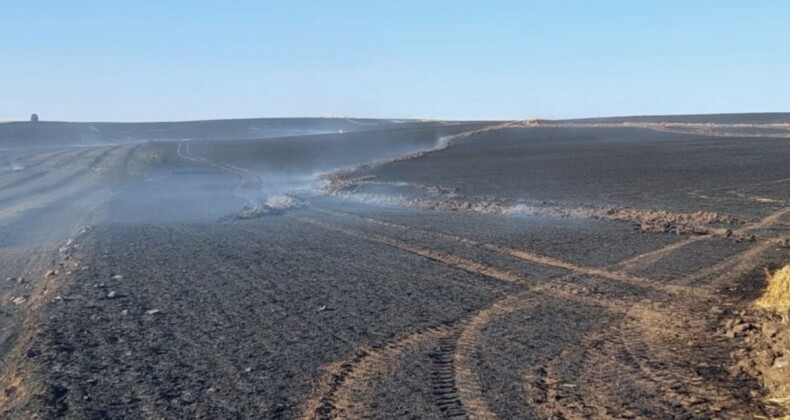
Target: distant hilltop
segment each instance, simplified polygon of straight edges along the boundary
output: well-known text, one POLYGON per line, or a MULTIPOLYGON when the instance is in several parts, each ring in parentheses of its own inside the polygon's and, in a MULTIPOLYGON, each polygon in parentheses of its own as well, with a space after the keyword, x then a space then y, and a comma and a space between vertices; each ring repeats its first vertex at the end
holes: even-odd
POLYGON ((40 121, 38 114, 31 114, 29 121, 19 122, 7 122, 0 125, 0 148, 17 147, 39 147, 81 145, 95 145, 133 143, 151 141, 198 140, 238 140, 335 133, 367 130, 380 128, 388 125, 399 126, 410 121, 381 119, 347 118, 272 118, 194 121, 180 122, 117 123, 105 122, 70 122, 40 121))
MULTIPOLYGON (((42 147, 84 145, 104 145, 158 141, 201 140, 239 140, 322 134, 332 134, 389 128, 402 129, 414 124, 454 124, 462 121, 374 119, 338 117, 328 118, 269 118, 213 120, 169 122, 116 123, 110 122, 69 122, 41 121, 38 114, 33 113, 28 121, 0 123, 0 148, 19 147, 42 147)), ((552 120, 536 118, 520 121, 524 125, 543 126, 575 124, 670 125, 662 128, 666 131, 674 130, 673 124, 744 124, 749 125, 790 124, 790 113, 746 113, 738 114, 639 116, 552 120)), ((747 136, 752 133, 745 131, 750 127, 736 127, 733 136, 747 136)), ((782 136, 788 133, 783 127, 782 136)))

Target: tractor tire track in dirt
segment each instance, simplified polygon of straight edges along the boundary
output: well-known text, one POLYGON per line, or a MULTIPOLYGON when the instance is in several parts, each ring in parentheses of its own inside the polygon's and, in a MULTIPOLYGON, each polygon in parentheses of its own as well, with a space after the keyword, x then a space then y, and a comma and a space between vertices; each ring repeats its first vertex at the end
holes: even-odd
MULTIPOLYGON (((511 313, 536 305, 536 296, 543 295, 557 297, 587 305, 593 305, 625 312, 626 308, 614 300, 581 295, 550 285, 527 286, 526 292, 508 296, 495 302, 490 306, 459 321, 448 337, 442 337, 432 356, 436 369, 433 383, 439 386, 433 390, 437 405, 447 417, 496 418, 485 399, 476 369, 482 329, 491 322, 511 313), (454 374, 451 380, 449 372, 454 374)), ((352 387, 360 381, 351 379, 349 384, 344 382, 349 378, 354 378, 357 368, 369 374, 370 370, 358 367, 366 365, 370 350, 361 350, 354 358, 329 367, 327 371, 331 373, 322 380, 325 391, 321 397, 313 397, 307 407, 314 407, 316 400, 324 402, 313 410, 307 409, 303 417, 310 418, 309 413, 314 413, 321 418, 332 418, 343 417, 350 404, 344 402, 339 404, 336 395, 347 395, 346 387, 352 387)), ((392 238, 379 235, 365 234, 313 219, 301 218, 296 219, 363 239, 396 247, 447 265, 497 280, 528 285, 526 279, 503 276, 493 267, 474 262, 439 251, 414 246, 392 238)), ((399 340, 387 347, 399 349, 403 347, 399 340)), ((364 395, 362 391, 355 391, 357 396, 364 395)), ((368 374, 366 383, 373 382, 368 374)), ((566 263, 559 263, 565 267, 573 267, 566 263)), ((406 342, 412 343, 411 335, 406 342)), ((418 332, 420 338, 428 339, 418 332)), ((378 373, 384 372, 379 368, 378 373)))
MULTIPOLYGON (((592 349, 584 349, 586 361, 597 361, 610 370, 609 375, 585 377, 591 383, 600 383, 616 397, 615 389, 607 388, 606 379, 616 375, 647 392, 658 390, 668 407, 664 414, 693 416, 703 412, 717 412, 726 409, 738 412, 738 402, 731 399, 717 388, 669 371, 679 367, 673 365, 676 355, 665 348, 665 341, 656 347, 644 339, 645 320, 660 310, 654 307, 648 312, 615 296, 591 296, 568 290, 567 285, 547 284, 532 284, 518 274, 443 251, 416 245, 381 233, 371 233, 336 225, 309 217, 289 216, 295 220, 343 233, 356 238, 393 247, 451 267, 498 281, 520 285, 524 291, 499 299, 489 306, 468 315, 451 326, 438 326, 412 332, 379 348, 362 347, 353 357, 328 366, 313 395, 303 404, 301 418, 361 417, 375 414, 369 404, 372 383, 391 373, 392 362, 428 342, 435 342, 435 350, 430 354, 434 367, 432 382, 436 404, 445 416, 464 418, 497 418, 486 400, 477 370, 480 356, 481 336, 486 325, 511 313, 534 306, 540 294, 586 305, 595 305, 620 314, 620 321, 611 323, 603 339, 600 335, 591 335, 592 349), (621 354, 619 361, 605 355, 610 352, 621 354), (656 355, 660 362, 651 360, 656 355)), ((654 263, 686 246, 705 240, 709 237, 693 237, 629 259, 612 267, 625 271, 580 266, 527 251, 477 242, 469 239, 363 217, 353 216, 373 224, 426 235, 470 246, 476 246, 535 264, 564 269, 576 275, 599 277, 630 284, 661 289, 677 294, 680 289, 671 285, 661 286, 650 280, 626 272, 654 263)), ((638 409, 625 404, 618 398, 607 398, 593 393, 592 406, 583 401, 575 401, 575 408, 582 407, 582 413, 597 410, 608 415, 620 413, 637 415, 638 409)), ((179 155, 188 159, 203 162, 239 175, 242 187, 247 177, 259 175, 237 167, 192 156, 179 145, 179 155)), ((790 211, 784 209, 756 223, 744 226, 738 233, 748 233, 769 227, 790 211)), ((548 410, 571 414, 573 408, 557 406, 548 410)), ((347 214, 312 209, 341 217, 351 217, 347 214)), ((553 399, 559 395, 556 388, 548 391, 553 399)), ((342 175, 347 180, 351 171, 342 175)), ((674 305, 674 312, 683 305, 674 305)))
POLYGON ((261 191, 263 187, 263 179, 260 174, 252 171, 222 162, 213 161, 193 154, 190 150, 190 144, 187 142, 180 142, 177 147, 177 155, 187 160, 212 166, 235 175, 239 178, 239 182, 233 192, 236 196, 244 200, 249 207, 254 208, 260 207, 261 191))
POLYGON ((401 240, 382 235, 372 234, 365 233, 361 231, 355 231, 315 219, 303 217, 291 217, 296 220, 344 233, 350 236, 377 243, 383 244, 414 254, 421 256, 440 263, 472 273, 509 283, 519 283, 523 280, 515 273, 451 254, 442 251, 410 244, 401 240))
MULTIPOLYGON (((488 243, 481 242, 467 238, 415 227, 380 220, 368 217, 359 216, 349 213, 334 211, 312 206, 310 210, 329 215, 342 218, 360 220, 375 225, 415 234, 422 235, 464 245, 470 247, 476 247, 527 262, 542 266, 558 268, 580 275, 604 278, 622 283, 672 294, 683 293, 695 293, 694 289, 673 285, 660 284, 650 279, 630 274, 626 272, 597 267, 584 267, 552 257, 543 255, 530 251, 488 243)), ((677 244, 673 244, 666 248, 650 252, 662 256, 666 255, 671 251, 681 248, 677 244)), ((696 242, 705 237, 692 237, 685 241, 696 242)), ((651 254, 650 258, 657 258, 651 254)))
POLYGON ((407 353, 415 350, 426 343, 445 340, 453 331, 449 326, 436 326, 416 331, 380 347, 364 347, 359 349, 351 359, 338 362, 324 368, 323 379, 319 381, 312 396, 305 401, 299 417, 304 419, 357 418, 374 417, 375 409, 370 406, 371 388, 382 377, 390 374, 394 364, 407 353))
MULTIPOLYGON (((21 216, 26 212, 32 209, 49 206, 55 203, 64 204, 69 200, 78 200, 87 199, 93 195, 102 195, 96 188, 105 182, 94 170, 82 168, 58 181, 55 185, 42 186, 36 193, 20 195, 16 201, 11 201, 10 205, 0 208, 0 222, 9 223, 21 216)), ((114 148, 103 152, 93 160, 98 163, 110 159, 117 160, 117 149, 114 148)))
MULTIPOLYGON (((608 335, 614 346, 620 349, 638 370, 625 369, 622 364, 614 367, 622 376, 631 378, 633 383, 643 383, 650 387, 659 387, 665 400, 674 406, 677 414, 681 412, 689 414, 707 410, 737 412, 738 401, 731 400, 717 388, 703 387, 698 383, 682 384, 689 379, 669 372, 674 354, 648 347, 645 343, 643 327, 635 327, 633 307, 616 300, 584 297, 562 293, 539 286, 529 289, 532 294, 551 290, 548 294, 584 304, 601 305, 612 311, 616 311, 621 314, 621 323, 614 326, 608 335), (644 362, 650 358, 661 354, 663 364, 657 368, 644 362), (693 390, 680 388, 685 386, 693 387, 693 390)), ((467 407, 469 416, 481 418, 495 418, 486 404, 474 368, 478 364, 475 357, 479 344, 479 334, 483 327, 494 320, 528 306, 523 298, 510 296, 499 301, 464 322, 455 346, 443 346, 454 351, 453 365, 445 364, 445 369, 454 369, 456 373, 456 382, 444 384, 447 390, 458 390, 457 401, 454 393, 450 392, 451 399, 442 394, 443 409, 452 409, 452 413, 460 415, 459 407, 467 407)), ((650 280, 615 274, 599 269, 580 269, 575 265, 548 258, 538 258, 526 252, 527 261, 562 267, 577 274, 605 277, 621 281, 637 280, 642 283, 650 280)), ((447 349, 440 359, 447 362, 447 349)), ((467 239, 461 239, 466 243, 475 243, 467 239)), ((670 370, 683 369, 676 366, 670 370)), ((485 271, 477 271, 484 275, 485 271)))
POLYGON ((85 175, 96 171, 96 166, 119 148, 116 147, 103 150, 97 149, 84 152, 81 156, 60 161, 45 177, 37 178, 41 186, 32 189, 24 185, 24 189, 18 193, 6 196, 0 199, 0 206, 13 201, 37 195, 45 195, 78 181, 85 175), (87 165, 75 163, 86 157, 92 158, 91 162, 87 165), (61 172, 59 169, 72 166, 76 169, 72 171, 61 172))
MULTIPOLYGON (((78 150, 66 150, 56 153, 49 154, 47 158, 42 160, 41 167, 31 166, 25 166, 25 170, 19 173, 11 172, 5 174, 11 179, 4 185, 0 184, 0 191, 4 195, 16 193, 16 196, 21 196, 28 192, 28 184, 32 182, 37 182, 46 185, 50 185, 54 182, 56 182, 63 176, 58 172, 85 158, 99 153, 102 149, 80 149, 78 150)), ((79 169, 81 165, 77 165, 75 169, 79 169)))

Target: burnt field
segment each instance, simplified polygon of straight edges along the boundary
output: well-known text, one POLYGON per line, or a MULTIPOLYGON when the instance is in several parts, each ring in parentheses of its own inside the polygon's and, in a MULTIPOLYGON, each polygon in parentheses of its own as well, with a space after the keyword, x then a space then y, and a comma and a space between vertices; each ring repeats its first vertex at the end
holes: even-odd
MULTIPOLYGON (((642 127, 542 126, 495 122, 458 123, 377 121, 356 131, 264 138, 212 137, 188 140, 174 136, 92 147, 14 148, 0 157, 0 405, 4 418, 742 418, 779 415, 780 408, 767 403, 758 378, 739 368, 737 355, 751 344, 728 328, 763 288, 763 271, 790 261, 790 138, 739 137, 670 132, 642 127)), ((726 124, 775 122, 777 116, 727 116, 726 124)), ((717 123, 695 116, 691 122, 717 123)))

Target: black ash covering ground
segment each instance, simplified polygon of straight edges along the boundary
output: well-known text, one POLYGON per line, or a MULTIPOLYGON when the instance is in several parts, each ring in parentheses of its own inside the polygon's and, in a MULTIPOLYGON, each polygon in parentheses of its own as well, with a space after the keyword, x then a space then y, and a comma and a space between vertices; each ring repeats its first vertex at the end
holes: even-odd
MULTIPOLYGON (((790 258, 783 241, 790 233, 790 139, 738 138, 661 132, 644 128, 502 127, 501 123, 377 122, 329 121, 295 124, 289 138, 248 138, 249 123, 203 129, 198 126, 133 126, 134 130, 167 133, 127 135, 129 143, 89 147, 13 148, 0 159, 0 266, 2 301, 2 405, 7 417, 134 418, 437 418, 446 417, 557 418, 561 417, 730 418, 780 413, 766 402, 758 379, 733 358, 750 345, 725 329, 762 287, 758 273, 790 258), (281 195, 299 202, 272 215, 252 218, 227 217, 281 195), (320 174, 372 162, 359 170, 347 172, 340 189, 320 174), (325 130, 309 136, 298 130, 325 130), (409 160, 396 158, 423 151, 409 160)), ((777 116, 727 116, 727 122, 775 122, 777 116)), ((119 134, 130 127, 100 126, 119 134)))

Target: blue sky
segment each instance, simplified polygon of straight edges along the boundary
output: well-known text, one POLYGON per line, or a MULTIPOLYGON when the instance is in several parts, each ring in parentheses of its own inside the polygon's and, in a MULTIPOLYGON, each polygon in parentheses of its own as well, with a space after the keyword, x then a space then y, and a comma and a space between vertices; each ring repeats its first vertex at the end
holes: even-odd
POLYGON ((147 121, 243 117, 347 115, 354 116, 473 119, 558 118, 612 115, 790 111, 790 2, 777 0, 551 1, 331 1, 148 1, 22 1, 0 0, 0 120, 21 119, 36 111, 44 119, 88 121, 147 121))

